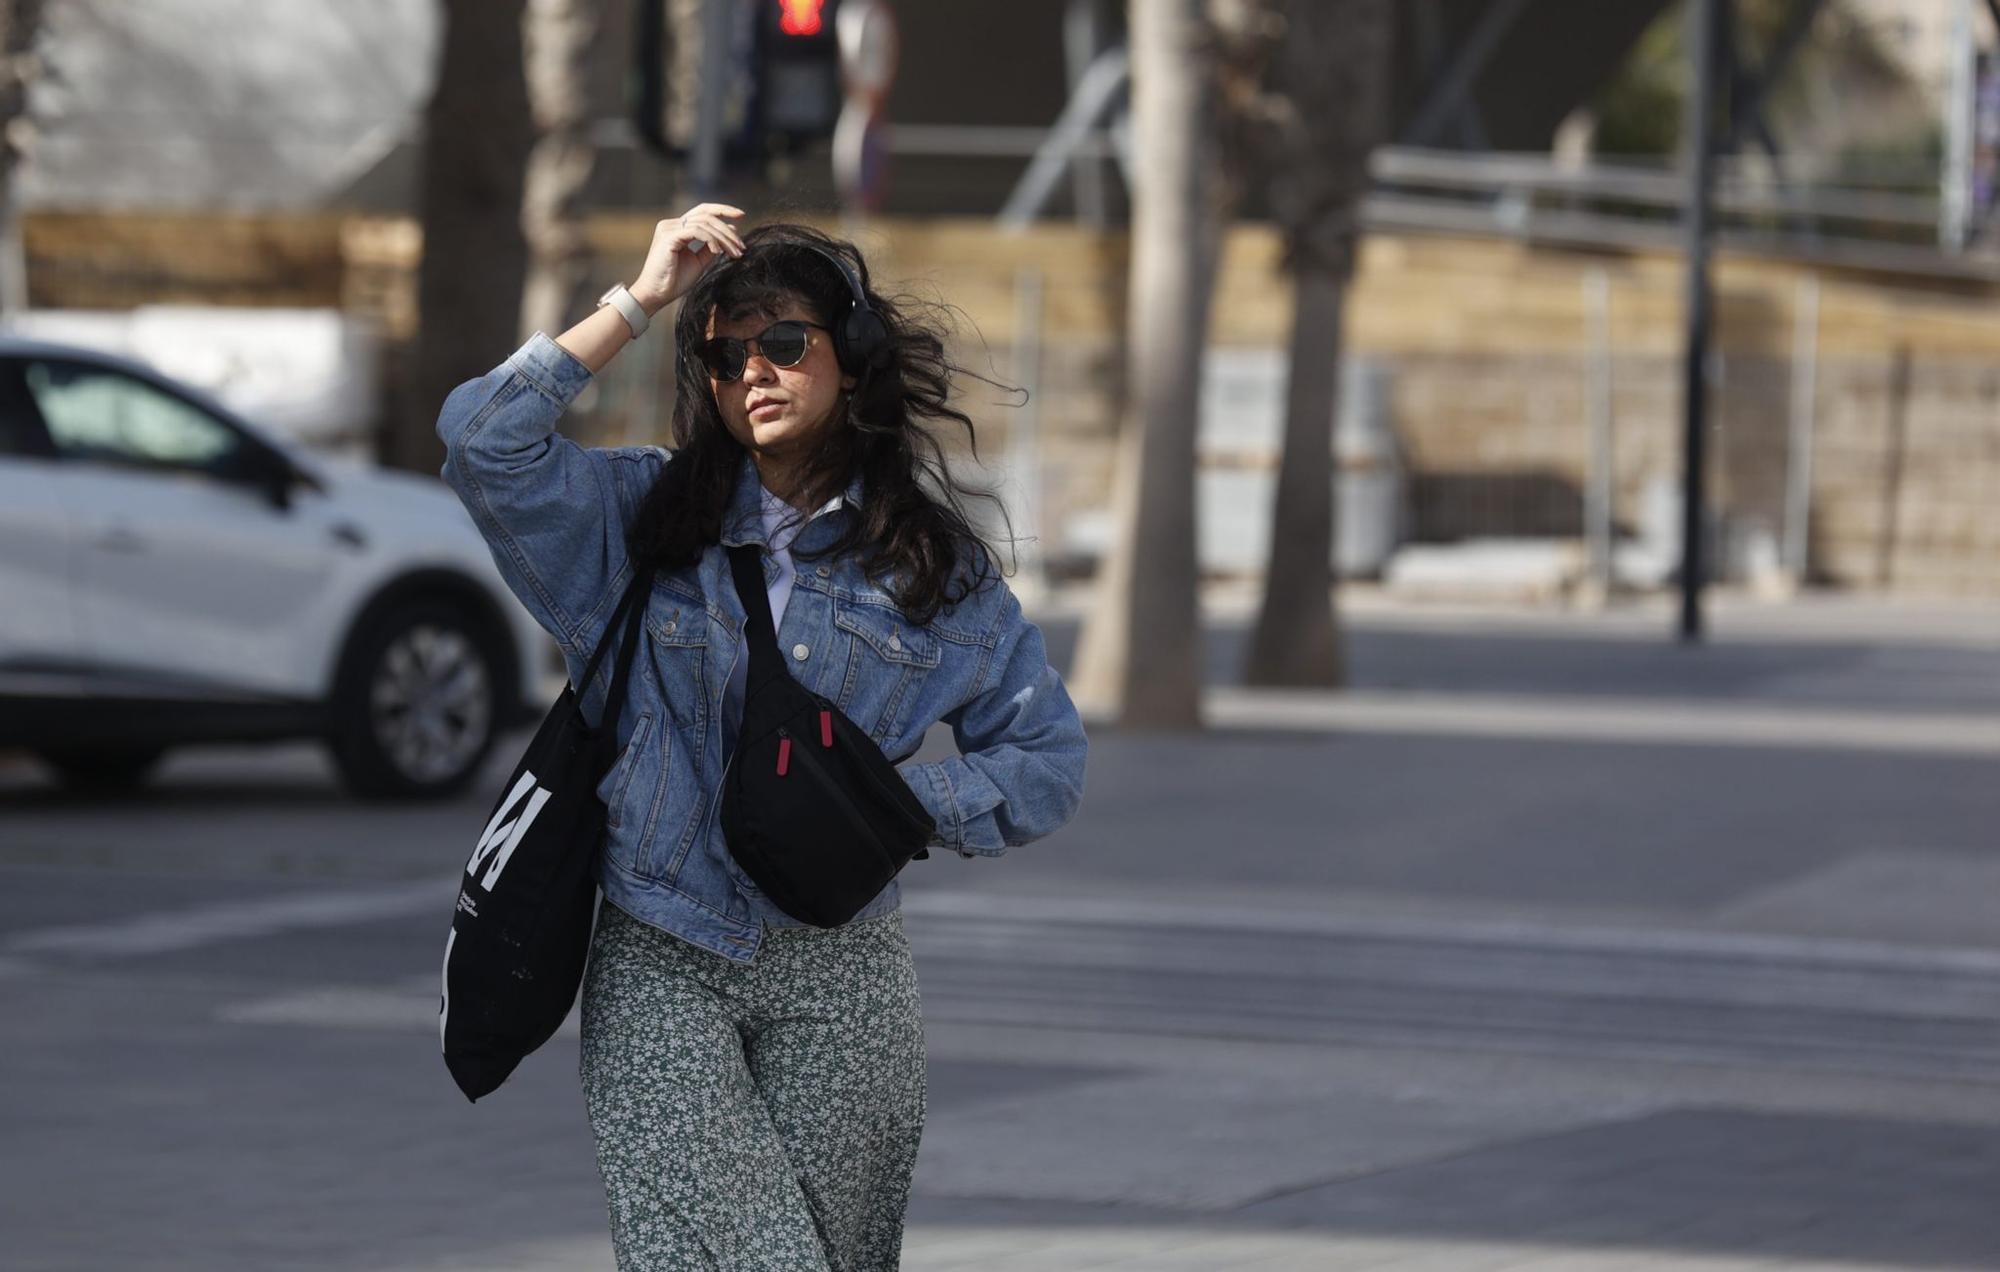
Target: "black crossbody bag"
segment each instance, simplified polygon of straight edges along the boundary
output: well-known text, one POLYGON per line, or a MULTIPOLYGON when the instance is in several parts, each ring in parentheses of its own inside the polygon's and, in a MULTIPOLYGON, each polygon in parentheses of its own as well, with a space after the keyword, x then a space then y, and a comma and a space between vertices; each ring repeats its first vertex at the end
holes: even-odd
POLYGON ((597 904, 595 864, 608 813, 595 790, 615 760, 615 732, 652 582, 649 571, 633 578, 575 686, 566 685, 516 766, 474 849, 461 879, 444 959, 439 1034, 446 1064, 465 1096, 474 1101, 499 1087, 525 1056, 547 1042, 567 1017, 581 984, 591 943, 597 904), (623 642, 598 726, 592 727, 579 704, 608 650, 622 633, 623 642))
POLYGON ((724 779, 720 818, 729 852, 750 879, 787 915, 825 929, 846 923, 882 891, 910 859, 924 858, 936 824, 875 742, 830 702, 792 679, 779 652, 757 544, 728 548, 734 584, 745 610, 749 656, 743 718, 724 779))

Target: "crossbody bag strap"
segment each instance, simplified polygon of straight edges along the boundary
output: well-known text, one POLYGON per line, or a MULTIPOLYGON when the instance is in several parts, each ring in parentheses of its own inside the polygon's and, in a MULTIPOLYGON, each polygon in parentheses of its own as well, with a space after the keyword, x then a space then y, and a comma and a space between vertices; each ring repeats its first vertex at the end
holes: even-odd
POLYGON ((754 543, 729 547, 727 551, 735 588, 746 613, 745 636, 750 654, 746 691, 775 677, 787 675, 777 645, 776 634, 761 564, 761 548, 754 543))

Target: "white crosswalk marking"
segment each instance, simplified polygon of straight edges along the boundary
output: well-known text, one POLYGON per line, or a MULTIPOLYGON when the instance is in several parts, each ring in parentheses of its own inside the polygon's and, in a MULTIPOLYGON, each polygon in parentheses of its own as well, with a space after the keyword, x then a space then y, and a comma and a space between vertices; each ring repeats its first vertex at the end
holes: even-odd
POLYGON ((1959 755, 2000 755, 2000 721, 1974 714, 1868 711, 1821 707, 1715 704, 1656 698, 1577 697, 1564 699, 1541 696, 1354 690, 1337 692, 1232 688, 1208 689, 1203 700, 1204 719, 1218 728, 1425 734, 1444 736, 1579 740, 1639 744, 1677 744, 1959 755))
MULTIPOLYGON (((1963 1081, 2000 1079, 2000 952, 1708 931, 1651 931, 1276 912, 1179 902, 1097 900, 913 891, 905 901, 929 1018, 942 1025, 995 1025, 1245 1041, 1394 1045, 1756 1066, 1963 1081)), ((229 1021, 351 1028, 435 1028, 438 998, 434 979, 380 986, 312 986, 228 1007, 220 1015, 229 1021)), ((251 922, 336 922, 335 910, 294 912, 274 906, 221 917, 66 937, 92 948, 242 933, 251 922)), ((373 917, 403 901, 436 901, 428 892, 349 899, 341 914, 373 917)))
POLYGON ((940 1022, 1278 1042, 1393 1045, 1755 1066, 1978 1082, 2000 1080, 2000 952, 1698 931, 1642 931, 1296 914, 1240 914, 1188 904, 923 894, 905 902, 929 1017, 940 1022))
POLYGON ((458 881, 454 880, 433 879, 373 888, 318 892, 293 892, 275 896, 218 903, 103 922, 27 930, 7 938, 0 950, 13 955, 82 955, 112 957, 137 957, 182 951, 226 941, 266 937, 291 931, 337 927, 435 913, 441 926, 448 921, 458 881))

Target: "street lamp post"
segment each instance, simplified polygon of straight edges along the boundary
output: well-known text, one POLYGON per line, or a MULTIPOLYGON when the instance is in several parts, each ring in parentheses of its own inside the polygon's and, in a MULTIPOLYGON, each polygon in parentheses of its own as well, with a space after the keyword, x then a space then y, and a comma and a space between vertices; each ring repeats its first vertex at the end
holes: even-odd
POLYGON ((1715 71, 1724 0, 1692 0, 1688 3, 1690 74, 1685 120, 1688 183, 1684 219, 1686 236, 1685 341, 1683 376, 1684 408, 1684 483, 1679 634, 1683 642, 1697 643, 1703 636, 1702 591, 1705 567, 1705 449, 1708 343, 1711 318, 1710 253, 1713 184, 1715 71))
POLYGON ((707 0, 702 11, 703 27, 700 46, 704 56, 700 74, 696 129, 689 170, 694 199, 711 200, 719 196, 723 166, 724 111, 729 78, 735 67, 727 54, 730 44, 733 11, 739 0, 707 0))

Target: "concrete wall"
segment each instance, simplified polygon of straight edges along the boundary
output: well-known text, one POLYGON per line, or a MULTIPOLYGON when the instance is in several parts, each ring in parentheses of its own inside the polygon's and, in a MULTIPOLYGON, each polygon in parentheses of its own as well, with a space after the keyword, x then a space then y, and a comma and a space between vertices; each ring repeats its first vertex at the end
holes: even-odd
MULTIPOLYGON (((1813 273, 1795 265, 1724 257, 1719 268, 1710 488, 1731 543, 1782 529, 1800 305, 1816 280, 1811 567, 1827 582, 1937 592, 2000 593, 2000 411, 2000 306, 1981 284, 1813 273)), ((1678 479, 1680 455, 1680 262, 1669 254, 1607 256, 1442 239, 1380 237, 1370 243, 1354 305, 1353 350, 1388 359, 1396 369, 1397 420, 1419 471, 1417 533, 1438 540, 1465 534, 1577 534, 1590 442, 1586 394, 1593 343, 1586 317, 1585 278, 1596 272, 1608 289, 1617 494, 1622 523, 1635 521, 1647 483, 1678 479)))

